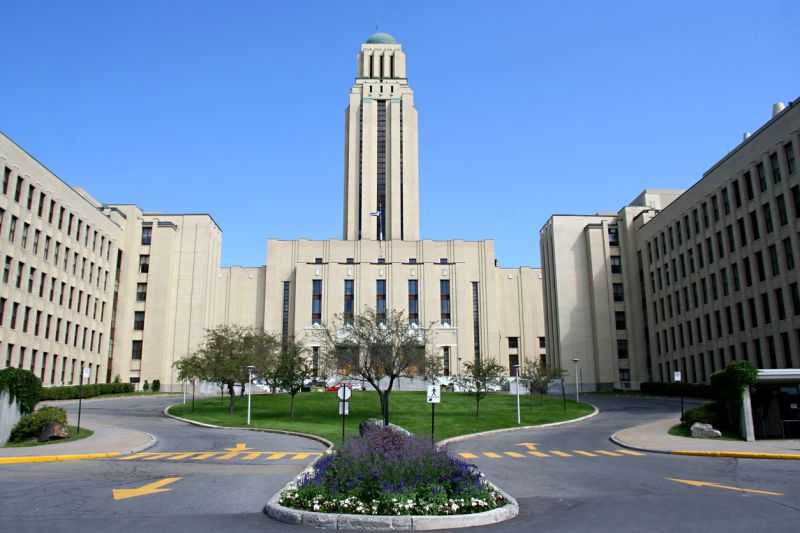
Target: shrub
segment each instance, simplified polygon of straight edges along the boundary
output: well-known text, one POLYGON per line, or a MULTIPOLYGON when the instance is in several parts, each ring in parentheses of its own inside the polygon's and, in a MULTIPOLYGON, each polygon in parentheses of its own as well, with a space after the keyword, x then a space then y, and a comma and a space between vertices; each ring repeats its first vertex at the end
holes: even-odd
POLYGON ((142 388, 145 392, 149 391, 150 387, 149 386, 148 380, 145 380, 142 388))
POLYGON ((720 422, 730 429, 739 432, 740 413, 744 388, 752 386, 757 382, 758 370, 750 361, 732 361, 724 370, 714 373, 711 377, 711 384, 719 415, 720 422))
POLYGON ((63 424, 67 424, 67 415, 65 409, 58 407, 48 406, 40 409, 22 418, 13 429, 10 435, 10 440, 14 441, 18 441, 33 437, 37 437, 41 432, 45 424, 49 421, 54 421, 63 424))
MULTIPOLYGON (((83 386, 83 399, 106 394, 125 393, 134 392, 134 385, 129 383, 116 383, 104 384, 92 384, 83 386)), ((79 399, 79 386, 65 386, 63 387, 47 387, 42 389, 41 400, 45 400, 49 401, 58 400, 79 399)))
POLYGON ((712 402, 696 408, 685 411, 681 418, 682 425, 689 428, 695 423, 698 422, 705 424, 709 424, 716 427, 718 424, 718 417, 715 404, 712 402))
POLYGON ((158 379, 154 379, 151 387, 152 392, 159 392, 160 388, 160 380, 158 379))
POLYGON ((641 392, 654 395, 663 396, 682 396, 695 398, 710 399, 714 397, 711 387, 706 384, 695 384, 667 382, 643 382, 640 386, 641 392))
POLYGON ((473 466, 449 455, 444 449, 435 447, 427 440, 417 440, 386 427, 352 439, 339 451, 318 461, 313 469, 300 477, 295 485, 281 494, 281 504, 292 507, 323 512, 339 512, 357 514, 409 515, 430 514, 463 514, 488 510, 503 504, 504 500, 473 466))
POLYGON ((36 403, 40 400, 42 387, 41 380, 30 371, 14 368, 7 368, 0 371, 0 391, 8 389, 11 402, 15 399, 18 403, 22 415, 30 413, 34 410, 36 403))

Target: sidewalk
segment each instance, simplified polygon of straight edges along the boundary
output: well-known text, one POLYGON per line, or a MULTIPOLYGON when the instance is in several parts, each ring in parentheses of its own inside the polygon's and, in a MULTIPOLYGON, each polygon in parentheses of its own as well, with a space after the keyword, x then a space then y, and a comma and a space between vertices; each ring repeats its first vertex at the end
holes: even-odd
POLYGON ((102 420, 106 417, 94 417, 85 413, 81 418, 81 426, 94 430, 94 435, 81 440, 63 443, 56 443, 40 446, 16 448, 0 448, 0 464, 31 462, 45 462, 84 459, 103 458, 136 453, 151 447, 157 443, 157 437, 144 432, 118 427, 102 420))
POLYGON ((669 454, 726 457, 766 459, 791 459, 800 460, 800 440, 764 440, 752 442, 711 439, 699 439, 669 435, 668 432, 670 428, 680 423, 679 417, 675 417, 638 426, 620 431, 611 436, 611 440, 620 446, 637 450, 669 454))

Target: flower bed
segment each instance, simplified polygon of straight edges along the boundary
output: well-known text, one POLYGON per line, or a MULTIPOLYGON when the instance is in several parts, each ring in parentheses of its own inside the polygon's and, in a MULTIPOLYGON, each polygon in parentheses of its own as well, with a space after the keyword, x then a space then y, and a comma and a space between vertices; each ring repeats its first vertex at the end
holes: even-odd
POLYGON ((471 465, 449 455, 445 449, 433 446, 429 441, 424 441, 384 428, 350 440, 343 449, 318 461, 313 468, 303 474, 280 495, 279 502, 282 506, 309 511, 369 515, 453 515, 477 513, 497 508, 507 503, 501 494, 471 465))

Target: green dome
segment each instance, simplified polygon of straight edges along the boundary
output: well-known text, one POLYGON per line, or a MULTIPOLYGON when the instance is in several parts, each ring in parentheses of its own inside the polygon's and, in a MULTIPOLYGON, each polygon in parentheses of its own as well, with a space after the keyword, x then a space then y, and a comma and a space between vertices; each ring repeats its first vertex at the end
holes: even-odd
POLYGON ((396 40, 390 35, 386 33, 378 32, 373 34, 367 39, 366 44, 398 44, 396 40))

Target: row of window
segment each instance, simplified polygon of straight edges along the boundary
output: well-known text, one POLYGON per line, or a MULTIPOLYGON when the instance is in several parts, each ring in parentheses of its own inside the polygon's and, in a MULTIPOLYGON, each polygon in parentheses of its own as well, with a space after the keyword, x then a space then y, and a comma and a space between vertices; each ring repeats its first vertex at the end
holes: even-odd
MULTIPOLYGON (((73 384, 74 380, 82 376, 85 363, 74 358, 71 359, 71 367, 67 375, 67 371, 70 359, 66 356, 61 356, 34 349, 29 350, 22 345, 17 349, 14 344, 7 344, 5 351, 5 368, 10 368, 16 363, 16 368, 26 369, 39 376, 43 383, 56 384, 56 376, 60 375, 60 384, 67 385, 73 384), (46 371, 48 367, 48 361, 50 361, 50 371, 48 383, 46 371), (16 361, 14 360, 16 350, 16 361)), ((92 363, 88 363, 90 374, 89 382, 91 382, 91 376, 94 372, 94 384, 98 383, 100 370, 99 364, 93 367, 92 363)))
MULTIPOLYGON (((320 257, 316 257, 314 260, 314 264, 325 264, 326 262, 320 257)), ((418 264, 417 258, 408 258, 407 262, 403 264, 418 264)), ((344 264, 355 264, 354 258, 348 256, 344 264)), ((377 264, 386 264, 386 258, 377 258, 375 262, 377 264)), ((449 264, 449 260, 446 258, 440 258, 437 264, 449 264)))
MULTIPOLYGON (((74 213, 68 212, 64 206, 59 206, 54 198, 48 199, 44 191, 37 191, 35 185, 30 183, 25 188, 26 182, 23 176, 17 175, 13 192, 13 200, 17 203, 25 206, 28 211, 35 212, 38 217, 44 219, 47 210, 46 220, 48 224, 54 225, 60 231, 65 230, 66 235, 73 237, 76 242, 80 243, 82 237, 85 248, 89 246, 90 234, 91 236, 91 250, 97 254, 99 245, 99 256, 104 257, 108 260, 110 256, 111 240, 105 237, 74 213)), ((5 195, 9 195, 12 179, 10 167, 4 166, 3 179, 0 185, 0 192, 5 195)))
MULTIPOLYGON (((686 382, 705 382, 715 372, 735 360, 748 360, 759 368, 796 368, 800 362, 792 350, 789 332, 783 332, 776 336, 768 336, 754 339, 736 344, 701 353, 659 363, 659 370, 661 381, 670 381, 674 371, 681 371, 686 382)), ((800 344, 800 328, 793 333, 800 344)))
MULTIPOLYGON (((765 292, 756 297, 752 297, 719 310, 691 319, 673 326, 665 327, 655 334, 657 353, 659 355, 693 346, 704 342, 704 330, 706 342, 712 342, 714 338, 723 339, 727 336, 748 331, 761 325, 770 325, 774 319, 785 320, 789 316, 783 288, 776 288, 772 293, 765 292), (712 328, 712 315, 715 327, 712 328), (704 323, 705 329, 700 326, 704 323)), ((789 284, 789 296, 792 316, 800 316, 800 288, 797 282, 789 284)))
POLYGON ((97 332, 92 328, 68 321, 48 313, 46 314, 29 306, 22 307, 19 302, 11 302, 10 307, 5 297, 0 299, 0 327, 6 327, 12 330, 16 330, 18 326, 21 333, 32 333, 36 338, 42 334, 44 339, 49 340, 51 332, 53 332, 53 341, 69 345, 72 339, 72 347, 77 347, 80 339, 81 350, 97 351, 99 354, 102 343, 102 332, 97 332), (65 326, 62 330, 62 322, 65 326))
MULTIPOLYGON (((52 265, 60 266, 66 272, 71 271, 73 276, 77 276, 90 284, 95 284, 99 289, 102 278, 105 291, 108 278, 108 271, 104 270, 101 265, 89 260, 87 265, 87 258, 81 256, 78 250, 71 251, 68 246, 64 246, 62 255, 62 242, 54 241, 52 265), (77 273, 80 265, 80 274, 77 273)), ((45 236, 44 241, 41 240, 41 233, 40 229, 35 229, 31 241, 30 237, 30 224, 24 223, 21 233, 19 245, 23 250, 27 249, 29 241, 31 244, 31 253, 38 256, 41 244, 41 256, 45 262, 49 260, 52 240, 50 236, 45 236)), ((8 240, 12 243, 16 243, 18 225, 16 216, 11 215, 8 227, 8 240)), ((5 211, 0 207, 0 234, 2 234, 5 215, 5 211)))

